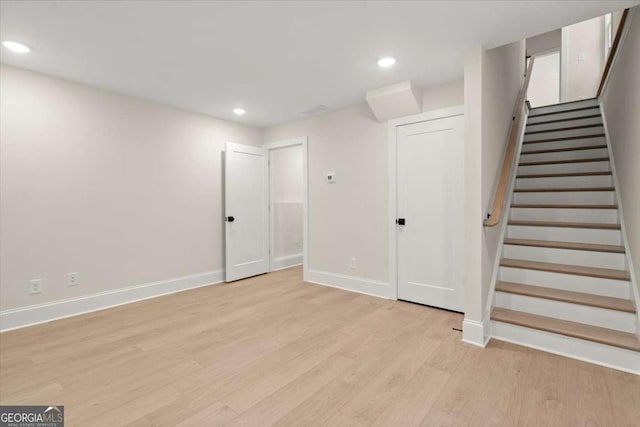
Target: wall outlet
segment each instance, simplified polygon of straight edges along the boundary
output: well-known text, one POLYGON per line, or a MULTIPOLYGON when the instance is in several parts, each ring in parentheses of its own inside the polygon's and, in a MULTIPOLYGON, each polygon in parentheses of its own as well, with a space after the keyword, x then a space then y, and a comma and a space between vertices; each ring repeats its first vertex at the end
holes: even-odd
POLYGON ((74 287, 78 285, 79 285, 79 274, 78 272, 74 272, 72 273, 68 273, 67 286, 70 287, 74 287))
POLYGON ((326 179, 327 183, 332 184, 334 184, 336 181, 336 174, 333 172, 329 172, 328 174, 327 172, 326 179))
POLYGON ((30 295, 33 295, 42 293, 42 279, 34 279, 29 281, 29 286, 28 291, 30 295))
POLYGON ((357 267, 357 262, 356 258, 351 257, 349 261, 349 267, 352 269, 356 269, 357 267))

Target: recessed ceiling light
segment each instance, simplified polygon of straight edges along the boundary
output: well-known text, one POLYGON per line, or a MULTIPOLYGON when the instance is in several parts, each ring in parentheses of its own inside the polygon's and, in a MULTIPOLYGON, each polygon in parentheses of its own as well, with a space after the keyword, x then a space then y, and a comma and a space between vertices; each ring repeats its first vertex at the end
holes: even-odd
POLYGON ((246 110, 242 108, 234 108, 233 111, 236 115, 244 115, 246 112, 246 110))
POLYGON ((27 53, 31 51, 31 49, 26 45, 25 44, 13 41, 4 41, 2 44, 7 48, 14 52, 19 53, 27 53))
POLYGON ((378 60, 378 65, 383 68, 387 68, 392 66, 396 63, 396 59, 391 57, 386 57, 378 60))

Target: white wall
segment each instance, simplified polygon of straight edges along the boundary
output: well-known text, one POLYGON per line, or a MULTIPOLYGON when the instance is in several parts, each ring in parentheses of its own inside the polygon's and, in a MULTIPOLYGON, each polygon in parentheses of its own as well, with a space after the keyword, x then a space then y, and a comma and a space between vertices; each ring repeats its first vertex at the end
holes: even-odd
POLYGON ((0 135, 1 151, 0 298, 2 310, 47 302, 214 270, 222 269, 222 150, 226 141, 256 145, 262 144, 262 130, 103 91, 51 77, 3 65, 0 69, 0 135), (44 290, 40 295, 28 296, 27 280, 43 278, 44 290), (80 272, 80 285, 71 289, 66 286, 67 272, 80 272))
MULTIPOLYGON (((465 119, 466 123, 465 144, 465 197, 466 201, 465 212, 467 220, 465 230, 467 245, 467 253, 465 265, 466 275, 465 285, 467 294, 465 320, 465 327, 482 328, 481 323, 486 322, 489 314, 485 310, 490 289, 494 263, 499 245, 500 225, 489 228, 483 227, 483 221, 492 203, 512 120, 515 102, 523 80, 525 51, 525 40, 486 51, 479 47, 471 50, 465 55, 465 119)), ((465 338, 479 344, 483 342, 482 334, 488 335, 489 330, 482 331, 465 331, 465 338)))
MULTIPOLYGON (((389 279, 388 267, 387 162, 387 123, 377 123, 366 103, 354 107, 328 113, 265 129, 265 141, 270 142, 308 135, 309 177, 309 189, 310 269, 322 272, 388 283, 389 279), (336 173, 336 184, 328 184, 325 178, 326 172, 336 173), (348 264, 351 256, 357 259, 357 269, 351 269, 348 264)), ((461 81, 423 90, 423 104, 431 109, 463 104, 463 85, 461 81)))
POLYGON ((604 17, 599 17, 562 28, 561 69, 561 101, 566 102, 595 97, 605 63, 604 54, 604 17))
MULTIPOLYGON (((525 69, 525 47, 524 40, 501 47, 487 51, 483 61, 482 114, 482 203, 485 213, 489 212, 498 179, 514 111, 514 106, 523 81, 525 69)), ((483 249, 483 272, 482 277, 483 307, 489 292, 490 281, 493 270, 493 266, 499 242, 499 226, 485 229, 485 245, 483 249)))
POLYGON ((532 107, 536 107, 545 105, 556 104, 560 102, 560 51, 537 55, 535 57, 532 73, 528 88, 527 97, 532 107))
POLYGON ((540 34, 526 39, 526 51, 527 55, 534 55, 556 49, 560 49, 562 41, 562 36, 561 29, 555 30, 540 34))
POLYGON ((640 53, 640 15, 637 9, 630 23, 630 28, 608 81, 603 98, 603 107, 607 122, 618 180, 626 231, 626 237, 629 245, 636 277, 640 272, 640 125, 637 121, 640 117, 640 53))
POLYGON ((303 222, 303 153, 302 146, 298 145, 275 149, 270 151, 270 165, 271 179, 270 188, 272 231, 272 257, 279 259, 296 255, 302 256, 303 222))

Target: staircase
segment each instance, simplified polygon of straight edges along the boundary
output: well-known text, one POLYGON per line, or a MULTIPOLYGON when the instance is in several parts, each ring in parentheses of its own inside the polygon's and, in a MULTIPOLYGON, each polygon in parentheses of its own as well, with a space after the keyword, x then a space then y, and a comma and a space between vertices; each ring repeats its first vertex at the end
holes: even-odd
POLYGON ((533 108, 528 117, 511 203, 491 314, 492 337, 640 374, 640 327, 622 234, 612 173, 601 113, 597 99, 533 108))

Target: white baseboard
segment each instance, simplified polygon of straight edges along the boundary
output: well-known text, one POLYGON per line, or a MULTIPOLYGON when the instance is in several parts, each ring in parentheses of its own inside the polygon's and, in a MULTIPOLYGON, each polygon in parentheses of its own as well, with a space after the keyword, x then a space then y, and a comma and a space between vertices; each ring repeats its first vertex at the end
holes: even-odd
POLYGON ((303 264, 303 254, 302 253, 273 259, 271 263, 271 271, 275 271, 303 264))
POLYGON ((373 296, 389 299, 392 299, 391 290, 389 283, 350 276, 313 270, 307 271, 307 277, 306 281, 314 283, 373 296))
POLYGON ((491 321, 491 334, 494 339, 508 342, 583 361, 635 374, 640 376, 640 353, 629 350, 547 332, 496 321, 491 321))
POLYGON ((224 280, 224 270, 218 270, 160 281, 74 298, 57 301, 15 309, 7 310, 0 312, 0 332, 12 330, 109 308, 138 301, 219 283, 224 280))
POLYGON ((466 343, 481 347, 485 348, 490 338, 488 331, 488 326, 481 322, 468 319, 463 320, 463 336, 462 341, 466 343))

